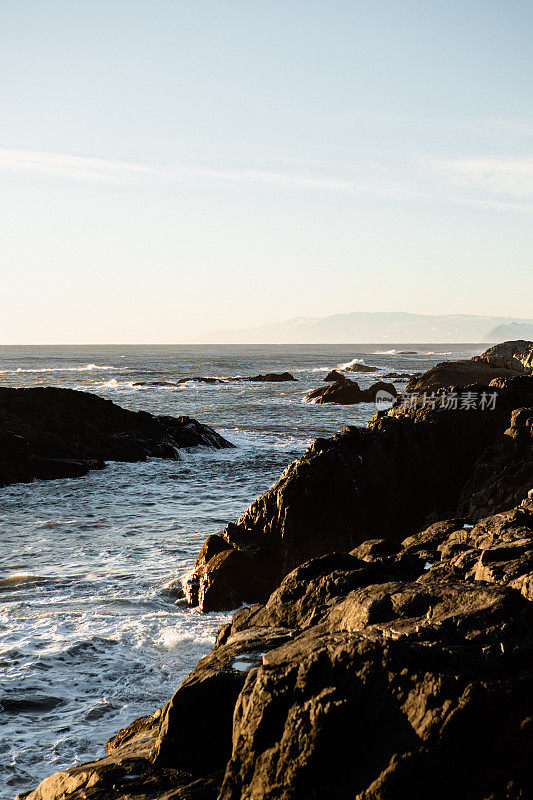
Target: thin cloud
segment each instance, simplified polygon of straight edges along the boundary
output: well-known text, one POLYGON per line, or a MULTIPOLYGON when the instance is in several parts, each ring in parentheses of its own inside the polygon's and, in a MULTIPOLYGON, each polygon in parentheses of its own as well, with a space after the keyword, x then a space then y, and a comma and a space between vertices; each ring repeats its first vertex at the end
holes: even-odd
POLYGON ((492 158, 464 159, 435 159, 431 161, 434 169, 443 177, 462 185, 476 188, 488 192, 523 198, 533 198, 533 158, 492 158))
POLYGON ((316 175, 297 175, 261 170, 228 170, 186 166, 178 167, 145 165, 126 161, 116 161, 82 156, 10 149, 0 149, 0 168, 19 171, 36 171, 63 177, 93 181, 121 181, 151 176, 170 178, 188 176, 235 182, 254 182, 330 189, 351 192, 358 188, 355 183, 316 175))
POLYGON ((59 177, 84 181, 121 183, 152 178, 172 180, 188 177, 232 183, 249 183, 330 190, 339 192, 377 197, 400 202, 441 202, 502 211, 533 213, 533 158, 497 159, 486 158, 468 159, 421 156, 399 157, 392 160, 389 153, 382 161, 375 154, 371 163, 332 166, 315 162, 299 174, 291 170, 245 169, 222 169, 194 166, 175 166, 154 165, 84 156, 5 148, 0 150, 0 171, 37 172, 59 177))

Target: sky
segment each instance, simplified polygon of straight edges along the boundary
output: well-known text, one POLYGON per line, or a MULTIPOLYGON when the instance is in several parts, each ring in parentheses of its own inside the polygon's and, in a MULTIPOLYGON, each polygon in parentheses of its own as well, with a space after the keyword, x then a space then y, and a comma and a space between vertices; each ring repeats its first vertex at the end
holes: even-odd
POLYGON ((350 0, 2 0, 0 7, 0 255, 1 285, 0 343, 186 343, 210 331, 251 327, 299 316, 323 316, 354 311, 404 311, 429 314, 462 313, 533 317, 533 47, 533 4, 528 0, 350 0))

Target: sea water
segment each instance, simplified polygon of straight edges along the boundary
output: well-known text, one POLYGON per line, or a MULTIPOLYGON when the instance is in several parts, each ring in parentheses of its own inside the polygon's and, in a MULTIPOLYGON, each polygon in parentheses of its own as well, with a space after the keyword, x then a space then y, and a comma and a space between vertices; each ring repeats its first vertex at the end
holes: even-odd
POLYGON ((236 445, 235 449, 218 451, 196 448, 174 461, 154 459, 135 464, 113 463, 82 478, 41 481, 0 488, 0 799, 32 788, 47 775, 62 768, 102 756, 106 740, 124 726, 166 702, 199 659, 211 649, 217 629, 229 614, 203 614, 178 602, 171 586, 190 571, 204 539, 238 517, 317 436, 330 436, 345 424, 364 426, 376 411, 374 404, 350 406, 302 404, 304 393, 321 385, 327 371, 344 364, 363 362, 380 368, 378 372, 352 375, 364 389, 388 371, 417 372, 440 360, 467 357, 484 349, 481 345, 164 346, 0 347, 0 386, 62 386, 96 393, 125 407, 157 414, 189 415, 211 426, 236 445), (192 381, 176 384, 181 378, 246 376, 279 371, 290 371, 298 381, 283 383, 224 382, 211 384, 192 381), (398 350, 417 350, 416 355, 399 355, 398 350))

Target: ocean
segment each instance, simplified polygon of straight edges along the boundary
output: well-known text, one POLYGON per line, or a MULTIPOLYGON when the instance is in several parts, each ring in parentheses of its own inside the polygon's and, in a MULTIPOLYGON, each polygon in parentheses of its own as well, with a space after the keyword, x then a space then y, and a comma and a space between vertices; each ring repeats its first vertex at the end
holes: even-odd
POLYGON ((327 371, 356 359, 381 368, 377 373, 351 375, 365 389, 387 371, 418 372, 439 361, 482 353, 484 345, 342 345, 56 346, 0 346, 0 386, 60 386, 93 392, 131 409, 160 414, 189 415, 211 426, 236 445, 236 449, 219 451, 200 449, 182 452, 176 461, 152 459, 138 464, 113 463, 82 478, 32 482, 0 488, 0 798, 10 799, 59 769, 102 756, 106 740, 124 726, 166 702, 199 659, 211 649, 217 629, 230 614, 202 614, 178 602, 172 585, 190 571, 204 539, 238 517, 317 436, 330 436, 346 424, 364 426, 377 410, 373 403, 348 406, 303 404, 304 393, 321 385, 327 371), (298 381, 283 383, 176 383, 180 378, 245 376, 289 370, 298 381), (400 355, 403 350, 416 350, 416 354, 400 355))

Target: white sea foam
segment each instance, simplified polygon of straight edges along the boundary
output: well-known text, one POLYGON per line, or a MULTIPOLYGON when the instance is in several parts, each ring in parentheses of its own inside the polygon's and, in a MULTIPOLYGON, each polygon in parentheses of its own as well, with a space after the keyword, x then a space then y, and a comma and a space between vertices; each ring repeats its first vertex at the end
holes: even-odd
POLYGON ((343 363, 339 364, 336 368, 336 369, 345 370, 355 365, 366 365, 365 359, 355 358, 350 361, 345 363, 343 363))
POLYGON ((73 367, 58 367, 36 368, 24 368, 20 367, 14 370, 6 369, 0 370, 0 374, 10 374, 33 373, 52 373, 75 372, 85 372, 97 370, 109 370, 118 369, 114 366, 110 365, 96 365, 91 363, 83 366, 73 367))

